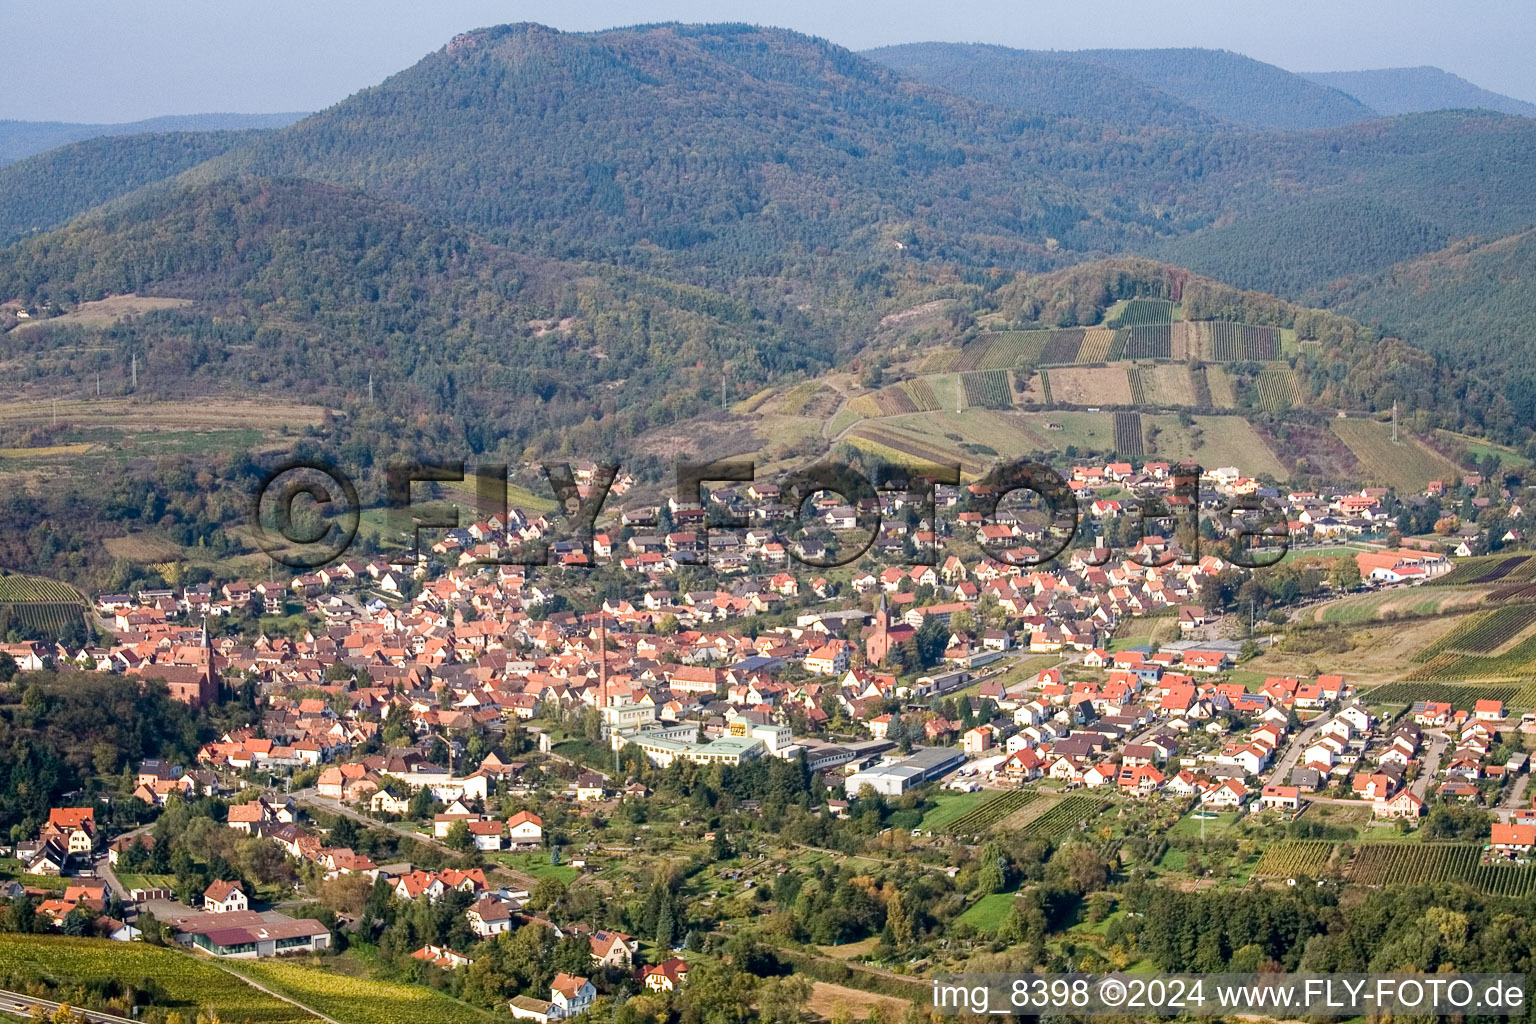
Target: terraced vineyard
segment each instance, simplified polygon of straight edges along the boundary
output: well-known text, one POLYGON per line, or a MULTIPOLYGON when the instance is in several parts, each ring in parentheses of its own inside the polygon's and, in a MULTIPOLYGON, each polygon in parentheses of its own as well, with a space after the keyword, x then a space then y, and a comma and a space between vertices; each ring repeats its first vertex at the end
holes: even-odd
POLYGON ((994 409, 1008 409, 1012 407, 1012 398, 1008 375, 1004 370, 990 370, 965 373, 961 377, 967 406, 994 409))
POLYGON ((1448 882, 1469 884, 1491 895, 1518 897, 1536 891, 1536 867, 1481 863, 1482 847, 1475 844, 1401 843, 1369 843, 1359 846, 1348 874, 1354 882, 1367 885, 1415 884, 1448 882))
POLYGON ((1502 606, 1493 611, 1470 616, 1440 638, 1414 654, 1412 660, 1416 662, 1427 662, 1440 655, 1451 652, 1485 654, 1494 652, 1536 622, 1536 604, 1502 606))
POLYGON ((1266 849, 1253 870, 1252 876, 1260 878, 1292 878, 1304 875, 1315 877, 1323 872, 1332 854, 1333 842, 1325 840, 1299 840, 1278 843, 1266 849))
POLYGON ((1267 364, 1261 371, 1256 382, 1260 407, 1269 411, 1285 411, 1301 404, 1301 392, 1294 373, 1286 364, 1267 364))
POLYGON ((945 833, 954 835, 977 836, 1008 816, 1041 799, 1041 794, 1035 791, 1014 790, 999 793, 993 798, 974 808, 944 828, 945 833))
POLYGON ((1086 330, 1075 361, 1079 363, 1094 363, 1107 361, 1111 345, 1115 336, 1115 331, 1101 328, 1086 330))
POLYGON ((1043 365, 1065 365, 1077 362, 1085 332, 1082 328, 1052 331, 1039 357, 1039 362, 1043 365))
POLYGON ((1058 802, 1043 814, 1020 827, 1018 833, 1024 836, 1047 839, 1057 839, 1076 831, 1086 821, 1098 814, 1105 805, 1099 799, 1075 793, 1058 802))
POLYGON ((1121 457, 1144 456, 1144 433, 1140 414, 1135 412, 1115 412, 1114 417, 1114 442, 1116 451, 1121 457))
POLYGON ((1170 324, 1128 327, 1121 358, 1132 359, 1169 359, 1172 354, 1172 334, 1170 324))
POLYGON ((1423 702, 1444 703, 1461 710, 1471 710, 1477 700, 1488 699, 1503 701, 1513 706, 1522 687, 1512 684, 1461 685, 1448 683, 1396 682, 1374 688, 1363 694, 1367 703, 1408 706, 1423 702))
POLYGON ((1105 325, 1113 328, 1171 324, 1174 305, 1170 300, 1139 298, 1129 300, 1116 318, 1105 325))

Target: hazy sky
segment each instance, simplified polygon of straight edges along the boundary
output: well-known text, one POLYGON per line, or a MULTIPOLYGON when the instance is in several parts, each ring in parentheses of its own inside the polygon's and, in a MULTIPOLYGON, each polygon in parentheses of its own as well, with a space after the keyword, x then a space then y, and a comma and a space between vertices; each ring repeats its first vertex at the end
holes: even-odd
POLYGON ((176 113, 318 110, 413 63, 461 30, 504 22, 533 21, 575 31, 655 21, 744 21, 798 29, 853 48, 926 40, 981 42, 1032 48, 1203 46, 1235 50, 1296 71, 1337 70, 1434 64, 1492 90, 1536 102, 1536 7, 1528 0, 1182 0, 889 0, 853 4, 821 0, 505 0, 254 0, 245 4, 222 0, 0 0, 6 50, 0 61, 0 118, 112 122, 176 113))

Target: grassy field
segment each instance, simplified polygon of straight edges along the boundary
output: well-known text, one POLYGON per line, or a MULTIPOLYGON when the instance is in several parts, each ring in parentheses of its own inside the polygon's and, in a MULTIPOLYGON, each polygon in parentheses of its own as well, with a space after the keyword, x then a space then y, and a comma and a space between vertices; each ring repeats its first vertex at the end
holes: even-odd
POLYGON ((995 893, 982 897, 963 912, 956 920, 969 925, 984 933, 994 933, 1000 929, 1006 921, 1016 897, 1015 893, 995 893))
POLYGON ((1330 423, 1334 432, 1360 462, 1363 483, 1371 483, 1395 487, 1401 493, 1419 493, 1433 480, 1451 481, 1460 477, 1461 471, 1449 460, 1400 431, 1400 440, 1395 443, 1391 440, 1391 425, 1370 419, 1335 419, 1330 423))
POLYGON ((1272 676, 1314 676, 1320 673, 1342 672, 1352 683, 1378 683, 1398 680, 1412 666, 1407 657, 1409 653, 1433 642, 1456 625, 1457 616, 1423 618, 1390 623, 1374 623, 1331 627, 1336 632, 1314 651, 1294 649, 1290 652, 1270 650, 1243 665, 1244 670, 1272 676))
POLYGON ((14 328, 15 333, 47 324, 58 325, 71 325, 89 328, 100 328, 109 327, 127 317, 156 310, 183 307, 191 304, 191 300, 186 299, 144 296, 130 293, 82 303, 70 312, 55 318, 26 321, 14 328))
POLYGON ((488 855, 488 859, 537 878, 554 877, 567 884, 572 881, 581 873, 567 863, 556 865, 550 863, 548 852, 508 852, 488 855))
POLYGON ((1350 595, 1303 610, 1300 614, 1301 620, 1316 623, 1339 623, 1350 624, 1399 616, 1442 615, 1472 609, 1486 601, 1490 592, 1487 588, 1400 588, 1371 593, 1350 595))
POLYGON ((450 1020, 463 1024, 486 1024, 498 1018, 494 1014, 454 999, 424 986, 346 976, 289 961, 262 960, 231 963, 232 969, 266 987, 344 1024, 438 1024, 450 1020))
POLYGON ((1169 462, 1193 461, 1207 468, 1234 466, 1248 476, 1270 475, 1280 482, 1288 478, 1288 471, 1247 420, 1237 416, 1193 416, 1193 426, 1184 427, 1175 415, 1144 415, 1142 419, 1157 431, 1153 447, 1147 455, 1169 462))
POLYGON ((982 790, 971 793, 943 793, 936 795, 937 806, 925 814, 919 827, 926 831, 942 831, 955 821, 997 796, 996 792, 988 790, 982 790))
POLYGON ((180 1012, 189 1021, 201 1011, 226 1021, 256 1024, 315 1024, 317 1019, 289 1003, 260 991, 220 968, 209 958, 139 943, 121 943, 102 940, 0 933, 0 972, 15 978, 29 978, 62 987, 60 994, 80 1005, 95 1005, 85 994, 117 979, 138 985, 151 980, 159 996, 153 1005, 180 1012))

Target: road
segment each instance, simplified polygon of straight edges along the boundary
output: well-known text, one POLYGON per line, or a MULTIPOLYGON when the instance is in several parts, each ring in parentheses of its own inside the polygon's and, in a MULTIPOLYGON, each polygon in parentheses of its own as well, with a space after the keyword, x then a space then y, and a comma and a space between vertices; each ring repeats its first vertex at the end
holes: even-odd
MULTIPOLYGON (((380 829, 417 842, 436 847, 450 853, 458 854, 441 841, 430 835, 425 835, 397 824, 383 822, 364 814, 349 806, 331 798, 321 797, 313 788, 294 791, 291 795, 296 804, 316 808, 329 814, 347 817, 370 828, 380 829)), ((524 890, 531 892, 539 879, 510 868, 498 865, 487 870, 487 879, 497 875, 524 890)))
POLYGON ((1441 759, 1449 743, 1449 739, 1445 734, 1437 732, 1425 732, 1426 746, 1425 753, 1419 774, 1410 787, 1415 797, 1421 800, 1425 799, 1428 787, 1436 777, 1441 759))
MULTIPOLYGON (((0 1011, 24 1018, 31 1018, 34 1007, 42 1008, 50 1015, 60 1007, 59 1003, 7 990, 0 990, 0 1011)), ((130 1019, 96 1011, 70 1007, 79 1018, 92 1024, 138 1024, 130 1019)))
POLYGON ((1284 748, 1273 769, 1265 780, 1265 785, 1286 785, 1291 770, 1312 740, 1325 723, 1324 717, 1320 716, 1317 720, 1298 731, 1295 736, 1284 748))

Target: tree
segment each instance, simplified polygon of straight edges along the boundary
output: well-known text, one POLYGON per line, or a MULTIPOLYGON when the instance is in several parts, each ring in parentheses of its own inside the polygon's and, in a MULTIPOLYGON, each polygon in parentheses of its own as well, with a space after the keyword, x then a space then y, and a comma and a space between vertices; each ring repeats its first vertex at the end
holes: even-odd
POLYGON ((446 832, 445 843, 449 848, 461 852, 468 852, 474 848, 474 840, 467 823, 461 820, 453 823, 446 832))
POLYGON ((537 882, 530 894, 528 905, 537 911, 546 911, 556 906, 565 897, 566 885, 559 879, 552 876, 546 876, 537 882))
POLYGON ((993 840, 985 846, 981 855, 973 889, 978 894, 984 895, 1002 892, 1007 885, 1006 861, 998 844, 993 840))
POLYGON ((1354 557, 1346 556, 1334 560, 1329 572, 1328 581, 1335 591, 1346 592, 1351 591, 1359 587, 1362 579, 1357 561, 1354 557))
POLYGON ((810 1000, 813 990, 811 981, 800 974, 782 978, 767 979, 760 987, 758 997, 759 1019, 767 1024, 796 1024, 800 1021, 803 1009, 810 1000))

